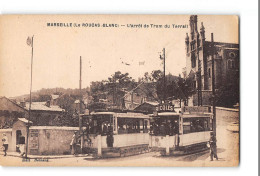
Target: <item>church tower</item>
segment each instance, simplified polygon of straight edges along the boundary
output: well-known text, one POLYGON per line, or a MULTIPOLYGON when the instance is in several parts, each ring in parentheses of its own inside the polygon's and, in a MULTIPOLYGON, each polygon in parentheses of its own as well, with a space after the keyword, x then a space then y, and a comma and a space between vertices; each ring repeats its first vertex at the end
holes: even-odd
POLYGON ((227 83, 235 85, 234 81, 235 75, 239 75, 239 44, 233 43, 214 42, 212 46, 212 41, 206 41, 205 28, 203 22, 198 27, 198 20, 197 15, 191 15, 189 18, 189 32, 184 36, 185 40, 185 44, 186 66, 183 70, 184 79, 189 77, 192 81, 193 86, 196 91, 190 98, 190 102, 195 106, 206 105, 211 105, 212 83, 212 71, 214 68, 215 75, 215 86, 217 89, 221 86, 227 83), (214 47, 214 67, 212 68, 212 47, 214 47))
MULTIPOLYGON (((186 63, 187 75, 189 75, 191 71, 196 72, 198 71, 199 62, 199 58, 201 60, 198 56, 201 54, 197 52, 201 52, 202 48, 201 49, 203 39, 202 38, 201 36, 203 36, 205 42, 205 30, 203 29, 201 35, 198 31, 197 20, 197 15, 191 15, 190 18, 189 23, 190 21, 190 34, 189 36, 187 32, 186 34, 185 41, 186 59, 186 63)), ((201 55, 201 59, 203 56, 204 55, 201 55)))
POLYGON ((204 54, 203 49, 204 51, 205 35, 205 28, 201 22, 201 28, 198 28, 198 20, 197 15, 191 15, 189 20, 190 34, 186 33, 185 41, 186 61, 186 74, 187 76, 191 76, 195 79, 193 84, 195 89, 199 92, 198 96, 200 99, 201 95, 199 95, 206 85, 204 81, 205 81, 204 77, 205 69, 204 70, 205 66, 204 54))

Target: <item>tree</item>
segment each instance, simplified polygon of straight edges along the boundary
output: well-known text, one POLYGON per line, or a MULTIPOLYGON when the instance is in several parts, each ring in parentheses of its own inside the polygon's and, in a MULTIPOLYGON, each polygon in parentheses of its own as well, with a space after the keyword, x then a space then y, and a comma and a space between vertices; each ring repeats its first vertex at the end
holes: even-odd
POLYGON ((166 94, 166 100, 172 101, 173 100, 179 100, 181 105, 182 100, 183 102, 184 100, 186 105, 187 103, 187 101, 190 96, 194 93, 193 83, 191 78, 184 79, 179 75, 178 77, 170 74, 169 73, 166 77, 166 88, 164 91, 164 82, 163 78, 159 78, 157 82, 157 87, 156 85, 157 90, 157 94, 160 100, 162 101, 164 97, 164 94, 166 94))
POLYGON ((77 117, 74 117, 75 111, 73 107, 73 105, 75 101, 78 97, 76 96, 71 96, 67 94, 66 94, 62 96, 58 99, 58 104, 61 108, 65 109, 65 114, 64 112, 63 116, 58 119, 60 122, 58 123, 68 126, 78 126, 78 124, 77 117))
POLYGON ((231 77, 226 80, 224 80, 222 85, 217 89, 216 90, 216 98, 215 98, 217 106, 233 108, 234 105, 239 102, 240 95, 238 94, 240 93, 239 86, 239 71, 228 74, 231 77))
POLYGON ((99 99, 107 99, 112 96, 112 100, 109 102, 115 106, 121 106, 124 104, 123 99, 125 92, 130 90, 137 86, 137 82, 135 82, 135 80, 130 77, 128 73, 122 73, 119 71, 117 71, 106 80, 94 82, 91 83, 91 95, 93 96, 94 100, 94 102, 99 102, 99 99))
POLYGON ((178 80, 176 82, 172 82, 172 87, 171 91, 172 95, 175 99, 179 99, 180 103, 180 107, 181 105, 182 100, 187 104, 188 99, 194 92, 195 91, 192 84, 192 80, 188 78, 189 79, 183 79, 179 74, 178 80))
POLYGON ((147 72, 145 72, 143 77, 141 78, 139 78, 138 85, 141 85, 137 87, 145 94, 146 98, 150 99, 150 101, 160 101, 159 97, 158 96, 158 92, 160 92, 160 90, 158 90, 158 85, 162 84, 157 82, 162 78, 163 74, 161 70, 155 70, 150 73, 150 74, 147 72))

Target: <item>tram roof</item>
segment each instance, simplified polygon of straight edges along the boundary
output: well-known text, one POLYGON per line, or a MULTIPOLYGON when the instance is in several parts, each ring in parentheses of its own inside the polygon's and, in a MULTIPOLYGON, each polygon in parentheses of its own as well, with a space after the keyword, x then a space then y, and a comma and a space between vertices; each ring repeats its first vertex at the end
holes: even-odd
POLYGON ((123 118, 139 118, 148 119, 149 117, 150 116, 141 113, 129 112, 124 113, 112 112, 92 112, 91 115, 112 115, 123 118))
POLYGON ((161 112, 156 115, 152 114, 149 114, 150 117, 157 117, 172 116, 180 116, 180 115, 184 118, 194 118, 199 117, 197 118, 202 117, 209 117, 214 114, 210 113, 183 113, 183 114, 175 112, 161 112))
POLYGON ((214 114, 210 113, 190 113, 192 114, 188 113, 184 113, 183 116, 183 118, 195 118, 206 117, 210 117, 214 114))
POLYGON ((162 116, 179 116, 180 114, 181 113, 173 112, 159 112, 158 115, 150 114, 149 116, 155 117, 162 116))

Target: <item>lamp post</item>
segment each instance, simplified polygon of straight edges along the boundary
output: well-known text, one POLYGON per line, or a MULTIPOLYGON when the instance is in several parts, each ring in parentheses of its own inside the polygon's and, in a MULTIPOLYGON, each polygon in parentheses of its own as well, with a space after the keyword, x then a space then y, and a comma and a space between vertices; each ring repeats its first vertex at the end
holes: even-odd
POLYGON ((27 42, 28 45, 31 46, 32 50, 31 51, 31 75, 30 90, 30 99, 29 110, 29 114, 27 127, 27 131, 26 146, 26 150, 25 157, 27 160, 28 156, 28 151, 29 135, 30 120, 31 114, 31 108, 32 98, 31 94, 32 90, 32 78, 33 74, 32 76, 33 70, 33 40, 34 36, 30 37, 32 38, 28 37, 27 42))

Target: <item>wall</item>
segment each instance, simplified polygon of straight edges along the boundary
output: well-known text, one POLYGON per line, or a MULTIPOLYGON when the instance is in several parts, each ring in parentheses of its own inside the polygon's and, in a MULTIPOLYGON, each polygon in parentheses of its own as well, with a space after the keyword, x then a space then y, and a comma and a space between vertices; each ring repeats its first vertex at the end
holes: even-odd
MULTIPOLYGON (((211 99, 210 101, 211 95, 211 91, 203 90, 202 93, 202 105, 211 105, 211 99)), ((193 96, 192 101, 193 99, 193 105, 188 104, 190 105, 188 106, 197 106, 198 104, 198 95, 196 92, 193 96)))
MULTIPOLYGON (((30 127, 29 144, 29 154, 38 155, 57 155, 70 154, 70 144, 74 131, 78 131, 78 127, 66 127, 46 126, 32 126, 30 127)), ((9 147, 8 151, 11 152, 16 152, 16 132, 17 130, 21 130, 22 136, 26 137, 27 136, 26 125, 23 121, 18 121, 14 124, 12 129, 0 129, 1 140, 2 138, 2 134, 6 132, 9 142, 9 147)), ((1 146, 2 145, 2 141, 0 141, 1 146)))
POLYGON ((29 154, 46 155, 57 155, 70 154, 70 142, 71 142, 74 131, 78 131, 78 127, 67 127, 47 126, 33 126, 31 127, 30 128, 30 133, 33 133, 37 134, 38 133, 38 140, 37 138, 35 139, 34 143, 37 143, 37 139, 38 141, 38 147, 35 145, 33 150, 29 150, 32 152, 29 154))
MULTIPOLYGON (((10 143, 12 143, 10 147, 10 150, 14 152, 16 151, 16 147, 17 143, 16 138, 16 132, 17 130, 21 130, 21 133, 24 138, 25 136, 25 140, 27 136, 27 131, 26 127, 27 128, 25 123, 19 120, 13 124, 12 131, 12 139, 10 139, 10 143)), ((25 142, 26 144, 26 141, 25 142)))
POLYGON ((219 117, 223 117, 221 118, 222 120, 222 122, 218 121, 218 118, 217 119, 217 124, 222 123, 233 121, 234 122, 238 122, 239 120, 239 109, 228 108, 220 107, 216 107, 216 116, 219 117))

